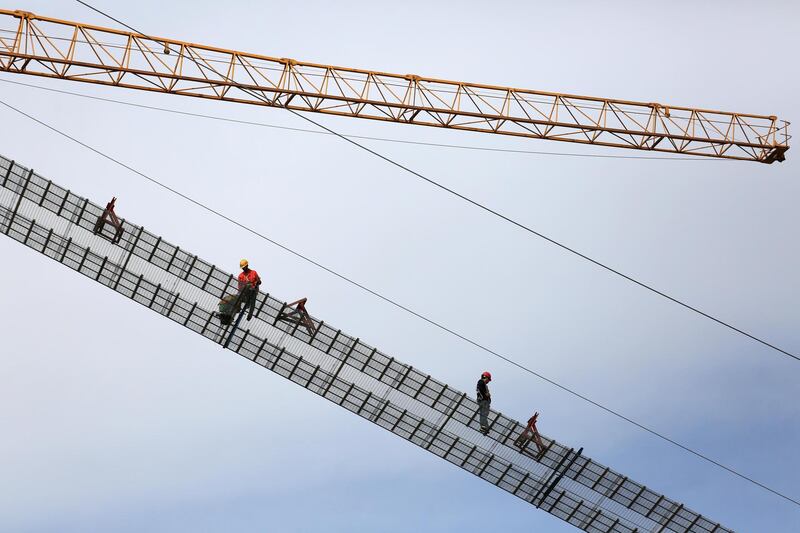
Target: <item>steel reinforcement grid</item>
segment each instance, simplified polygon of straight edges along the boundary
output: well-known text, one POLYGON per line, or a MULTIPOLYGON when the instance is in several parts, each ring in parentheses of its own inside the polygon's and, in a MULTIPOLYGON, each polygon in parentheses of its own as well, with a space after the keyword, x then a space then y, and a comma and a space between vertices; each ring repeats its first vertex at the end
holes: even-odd
POLYGON ((526 426, 494 410, 490 414, 490 432, 485 436, 479 433, 475 399, 319 320, 314 318, 315 332, 277 318, 287 302, 263 292, 258 295, 254 319, 238 329, 220 325, 213 314, 221 297, 238 291, 234 276, 123 218, 124 233, 116 245, 92 232, 104 209, 0 155, 0 232, 7 236, 186 327, 231 350, 567 522, 589 532, 630 532, 725 533, 731 530, 549 438, 543 437, 546 450, 540 457, 514 446, 514 442, 526 426))

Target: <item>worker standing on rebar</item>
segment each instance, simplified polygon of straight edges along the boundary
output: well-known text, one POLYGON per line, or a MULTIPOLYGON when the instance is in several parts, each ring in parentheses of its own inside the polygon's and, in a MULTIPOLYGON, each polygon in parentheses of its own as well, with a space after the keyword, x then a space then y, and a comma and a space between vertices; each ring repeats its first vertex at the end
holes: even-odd
POLYGON ((476 385, 477 400, 479 408, 480 424, 480 432, 487 435, 489 431, 488 422, 488 417, 490 410, 491 398, 491 394, 488 388, 488 384, 492 379, 491 375, 487 370, 481 374, 481 376, 476 385))
POLYGON ((261 281, 260 277, 256 271, 249 268, 249 264, 246 258, 240 261, 240 267, 242 270, 238 278, 240 294, 243 304, 248 310, 247 320, 249 321, 252 317, 254 312, 256 298, 261 281))

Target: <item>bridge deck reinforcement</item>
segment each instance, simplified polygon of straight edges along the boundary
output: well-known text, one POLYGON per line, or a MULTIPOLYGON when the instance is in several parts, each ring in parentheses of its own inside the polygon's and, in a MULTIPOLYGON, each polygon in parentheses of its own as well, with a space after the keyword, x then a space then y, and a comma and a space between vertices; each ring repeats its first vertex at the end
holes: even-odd
MULTIPOLYGON (((720 533, 730 530, 582 455, 575 459, 559 479, 559 487, 549 491, 545 502, 534 501, 548 489, 541 484, 561 465, 571 449, 545 437, 547 451, 538 461, 517 451, 512 444, 525 425, 498 412, 490 413, 491 432, 486 438, 477 433, 476 402, 463 393, 329 325, 314 318, 318 331, 313 335, 295 325, 276 321, 285 302, 262 292, 258 298, 254 323, 234 333, 229 348, 244 356, 518 496, 586 531, 660 531, 720 533)), ((126 220, 122 239, 115 245, 91 234, 103 208, 0 156, 0 232, 88 276, 216 342, 227 335, 210 316, 218 298, 237 289, 234 276, 126 220)))

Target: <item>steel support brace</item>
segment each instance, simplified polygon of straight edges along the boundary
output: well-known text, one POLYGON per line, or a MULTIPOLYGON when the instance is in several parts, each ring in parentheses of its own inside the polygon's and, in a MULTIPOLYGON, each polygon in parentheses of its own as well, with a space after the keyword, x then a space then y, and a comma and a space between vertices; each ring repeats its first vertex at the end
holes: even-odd
POLYGON ((696 514, 695 518, 693 520, 689 525, 686 530, 686 532, 690 532, 692 529, 694 527, 701 517, 701 515, 700 514, 696 514))
POLYGON ((262 354, 266 345, 268 341, 267 337, 265 336, 257 351, 256 351, 252 360, 252 361, 256 362, 258 357, 260 356, 266 360, 268 358, 263 355, 262 354))
POLYGON ((28 229, 22 242, 25 246, 26 245, 32 231, 36 224, 36 220, 34 219, 33 219, 30 224, 28 229))
POLYGON ((69 237, 66 242, 63 249, 61 257, 58 261, 63 264, 64 261, 67 253, 70 247, 72 242, 72 238, 70 237, 69 237))
POLYGON ((660 496, 656 502, 653 506, 647 513, 644 517, 649 518, 652 513, 658 506, 664 498, 664 497, 665 496, 661 495, 660 496))
POLYGON ((176 293, 168 310, 165 316, 169 318, 173 310, 175 305, 179 299, 180 297, 180 293, 176 293))
POLYGON ((48 180, 47 184, 43 192, 40 200, 38 204, 41 208, 52 184, 52 180, 48 180))
MULTIPOLYGON (((646 488, 643 484, 642 486, 635 496, 633 498, 630 503, 627 507, 632 507, 641 496, 646 489, 646 488)), ((616 494, 616 490, 615 489, 614 494, 616 494)), ((614 498, 609 498, 612 499, 614 498)))
MULTIPOLYGON (((314 333, 313 333, 308 341, 308 344, 313 347, 313 341, 314 341, 316 337, 318 332, 320 331, 324 324, 324 320, 319 323, 319 324, 315 329, 314 333)), ((266 299, 265 297, 265 303, 269 296, 268 294, 266 299)))
MULTIPOLYGON (((566 491, 562 490, 560 494, 554 501, 547 511, 548 513, 552 513, 553 510, 559 502, 564 495, 566 491)), ((544 503, 544 498, 543 501, 544 503)))
POLYGON ((360 368, 360 372, 364 372, 364 371, 367 367, 372 359, 377 350, 377 348, 373 348, 369 355, 365 361, 361 369, 360 368))
POLYGON ((66 190, 65 193, 61 203, 57 212, 56 213, 56 217, 60 217, 67 200, 70 194, 70 190, 66 190))
POLYGON ((461 403, 466 397, 466 393, 463 393, 456 404, 447 416, 443 423, 439 427, 429 443, 426 445, 425 449, 428 449, 439 435, 444 428, 451 419, 453 415, 457 410, 461 403))
MULTIPOLYGON (((582 501, 576 505, 570 513, 565 520, 568 524, 570 521, 583 504, 585 503, 582 501)), ((563 495, 563 490, 562 492, 562 497, 563 495)), ((558 503, 558 501, 555 502, 558 503)))
MULTIPOLYGON (((339 336, 341 334, 341 330, 337 330, 337 331, 330 344, 324 353, 329 354, 339 336)), ((276 316, 276 320, 277 322, 277 318, 276 316)), ((280 316, 280 312, 279 315, 277 316, 280 316)))
POLYGON ((342 406, 344 402, 350 394, 355 385, 354 383, 350 383, 350 385, 344 394, 343 394, 341 399, 339 400, 338 405, 342 406))
POLYGON ((590 488, 591 490, 595 490, 595 488, 597 485, 604 477, 610 469, 610 467, 606 467, 595 482, 594 482, 590 488))
POLYGON ((80 211, 77 216, 77 222, 73 222, 74 224, 79 226, 80 228, 80 223, 82 222, 84 213, 89 202, 88 198, 87 197, 84 201, 80 211))
POLYGON ((683 508, 684 506, 683 504, 679 504, 675 509, 661 526, 655 533, 662 533, 666 528, 683 508))
POLYGON ((336 369, 324 391, 322 395, 323 397, 326 396, 330 388, 338 376, 345 364, 345 358, 339 362, 340 363, 336 369))
POLYGON ((518 485, 517 485, 512 493, 512 494, 516 496, 516 495, 519 490, 524 484, 530 476, 530 472, 526 472, 524 476, 520 481, 518 485))
POLYGON ((205 336, 205 333, 214 315, 213 313, 209 313, 208 317, 200 333, 201 335, 205 336))
POLYGON ((24 183, 22 190, 19 194, 16 204, 9 220, 8 225, 5 231, 5 234, 8 235, 12 226, 25 193, 29 184, 31 178, 33 174, 33 168, 28 173, 28 175, 24 183))
POLYGON ((539 496, 542 492, 550 483, 552 479, 556 476, 558 471, 563 464, 572 453, 573 453, 574 449, 570 448, 568 452, 564 455, 556 466, 552 471, 545 482, 541 486, 530 502, 538 507, 538 504, 535 503, 539 496))
MULTIPOLYGON (((263 308, 266 304, 269 299, 269 293, 267 293, 264 297, 261 303, 254 313, 254 318, 259 318, 263 308)), ((188 272, 187 274, 187 280, 188 278, 188 272)), ((195 258, 196 260, 196 255, 195 258)))
POLYGON ((11 174, 15 163, 13 160, 11 160, 8 168, 4 176, 2 187, 5 188, 6 186, 7 181, 11 174))
POLYGON ((400 388, 406 379, 413 367, 409 365, 405 365, 406 369, 402 376, 403 377, 395 378, 395 384, 389 386, 396 390, 400 390, 400 388))
POLYGON ((85 250, 77 269, 76 268, 77 272, 81 273, 81 270, 84 264, 90 250, 91 249, 87 247, 85 250))
POLYGON ((99 281, 100 276, 102 275, 103 269, 104 269, 108 259, 108 256, 104 256, 103 260, 97 274, 95 278, 95 281, 99 281))
POLYGON ((404 409, 402 413, 400 414, 395 422, 392 426, 390 430, 393 434, 395 430, 395 429, 399 423, 406 414, 408 409, 404 409))
POLYGON ((155 253, 160 245, 162 238, 163 237, 159 236, 152 250, 147 259, 147 262, 152 262, 152 259, 155 253))
POLYGON ((589 529, 593 524, 601 513, 601 510, 598 506, 591 518, 584 522, 581 522, 581 526, 577 526, 580 530, 589 531, 589 529))
POLYGON ((491 462, 491 461, 495 459, 495 455, 494 454, 490 454, 489 458, 487 460, 484 464, 477 475, 479 476, 477 477, 482 477, 483 474, 485 470, 491 462))
POLYGON ((246 330, 242 337, 235 351, 238 353, 241 349, 247 337, 250 333, 250 329, 246 330))
POLYGON ((369 401, 372 397, 372 391, 369 391, 362 404, 357 411, 356 414, 360 416, 361 412, 368 403, 369 401))
POLYGON ((394 361, 394 357, 390 357, 389 361, 387 363, 377 379, 381 383, 384 376, 388 369, 394 361))
POLYGON ((442 456, 443 459, 448 460, 447 457, 452 451, 456 444, 460 442, 459 438, 455 436, 453 436, 453 441, 451 444, 442 456))
POLYGON ((223 349, 226 349, 233 338, 237 330, 241 320, 244 316, 244 312, 240 310, 240 312, 227 338, 227 339, 223 345, 223 349))
POLYGON ((210 280, 213 273, 216 267, 212 265, 205 280, 200 288, 204 292, 207 285, 210 280))
POLYGON ((316 365, 316 366, 314 370, 310 376, 307 382, 303 387, 309 389, 313 380, 320 369, 320 365, 316 365))
POLYGON ((197 302, 194 302, 187 316, 182 325, 185 327, 188 323, 192 317, 196 308, 198 304, 197 302))
POLYGON ((159 293, 161 289, 161 284, 159 283, 156 288, 152 295, 150 303, 149 302, 148 308, 152 308, 159 293))
POLYGON ((430 405, 432 407, 438 411, 439 410, 434 407, 438 403, 445 391, 449 389, 446 385, 442 385, 442 388, 438 395, 435 397, 430 405))
MULTIPOLYGON (((422 384, 415 394, 413 395, 412 399, 416 400, 420 393, 424 388, 427 384, 431 377, 428 373, 426 378, 423 382, 422 384)), ((399 388, 400 384, 398 384, 399 388)), ((411 368, 410 366, 409 369, 411 368)))
POLYGON ((195 255, 194 255, 192 260, 188 267, 186 268, 186 272, 183 278, 184 281, 188 280, 188 278, 199 256, 195 255))
MULTIPOLYGON (((561 480, 566 472, 571 466, 578 457, 582 454, 583 448, 580 448, 575 455, 565 467, 563 471, 557 476, 549 486, 542 496, 540 501, 538 504, 534 504, 538 507, 544 502, 550 493, 557 485, 561 480)), ((574 449, 570 449, 570 456, 574 449)), ((554 473, 558 470, 556 470, 552 473, 554 473)))
POLYGON ((509 419, 511 422, 509 430, 500 442, 501 446, 505 446, 507 441, 508 441, 513 434, 518 425, 515 421, 509 419))
POLYGON ((143 226, 139 228, 139 229, 131 247, 124 261, 118 277, 114 284, 113 288, 115 291, 123 274, 127 267, 132 255, 133 255, 137 245, 144 230, 143 226))
POLYGON ((50 228, 42 248, 41 252, 46 255, 47 249, 53 234, 53 230, 54 229, 50 228))
POLYGON ((466 464, 473 454, 477 447, 477 445, 473 444, 473 445, 466 457, 464 459, 459 466, 462 467, 466 464))
POLYGON ((574 476, 568 476, 570 479, 577 480, 580 476, 586 467, 590 462, 590 460, 586 458, 585 457, 582 465, 580 469, 576 472, 574 476))
POLYGON ((513 463, 509 462, 508 465, 501 475, 499 476, 497 480, 494 484, 497 486, 501 483, 503 479, 507 474, 513 465, 513 463))
POLYGON ((290 381, 299 364, 302 359, 301 357, 297 356, 295 356, 296 360, 289 373, 287 377, 290 381))
POLYGON ((377 423, 378 420, 380 420, 386 408, 390 403, 389 401, 384 399, 385 400, 382 400, 383 403, 380 409, 376 415, 371 419, 373 422, 377 423))
POLYGON ((165 270, 168 274, 171 274, 170 270, 177 255, 180 250, 179 246, 175 246, 175 250, 170 259, 165 270))
MULTIPOLYGON (((607 496, 608 498, 613 500, 619 490, 624 484, 628 479, 626 476, 622 476, 622 477, 621 481, 617 484, 611 494, 607 496)), ((640 491, 640 495, 642 493, 645 487, 643 486, 641 490, 640 491)))
POLYGON ((420 417, 419 421, 412 432, 411 433, 408 438, 409 442, 410 440, 411 442, 416 433, 422 425, 425 419, 421 417, 420 417))
POLYGON ((270 371, 274 371, 274 369, 277 364, 281 359, 284 353, 286 347, 282 347, 271 364, 269 369, 270 371))

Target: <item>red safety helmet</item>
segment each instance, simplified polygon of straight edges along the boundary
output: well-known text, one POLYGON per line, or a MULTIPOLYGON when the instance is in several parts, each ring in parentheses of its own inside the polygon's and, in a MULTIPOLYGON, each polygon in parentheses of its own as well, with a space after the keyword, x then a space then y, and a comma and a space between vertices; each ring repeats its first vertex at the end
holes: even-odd
POLYGON ((489 381, 493 380, 492 379, 491 373, 487 371, 486 371, 481 374, 481 378, 488 378, 489 381))

